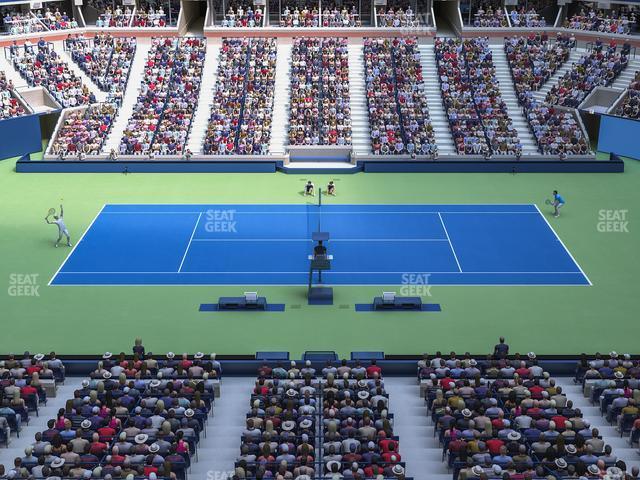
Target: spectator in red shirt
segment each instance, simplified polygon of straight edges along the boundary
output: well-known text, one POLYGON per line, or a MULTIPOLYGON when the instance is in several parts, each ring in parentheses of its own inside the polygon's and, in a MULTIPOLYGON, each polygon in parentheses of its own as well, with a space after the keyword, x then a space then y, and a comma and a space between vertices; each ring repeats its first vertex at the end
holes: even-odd
POLYGON ((488 450, 492 456, 498 455, 500 452, 500 448, 504 445, 503 441, 497 438, 491 438, 485 442, 488 450))
POLYGON ((387 439, 385 434, 381 431, 380 435, 383 439, 378 442, 379 446, 380 446, 381 452, 386 453, 390 452, 395 451, 397 452, 399 445, 397 440, 391 439, 387 439))
POLYGON ((108 445, 105 443, 100 441, 99 433, 94 433, 92 439, 92 443, 91 443, 89 452, 94 455, 98 457, 102 457, 102 456, 108 448, 108 445))
POLYGON ((123 464, 126 458, 125 456, 119 454, 119 447, 117 446, 113 446, 111 450, 111 459, 110 464, 115 466, 123 464))
POLYGON ((97 429, 97 433, 98 433, 101 439, 111 441, 114 437, 116 433, 115 429, 107 425, 97 429))
POLYGON ((446 376, 440 380, 440 383, 441 387, 444 391, 448 391, 455 387, 455 381, 454 379, 447 376, 446 376))
POLYGON ((155 473, 157 476, 158 468, 151 464, 148 464, 144 466, 144 476, 148 478, 151 473, 155 473))
POLYGON ((378 476, 376 475, 383 475, 384 473, 384 469, 380 466, 377 464, 377 460, 373 459, 371 464, 365 467, 364 470, 365 474, 367 478, 374 478, 378 476))
POLYGON ((529 390, 531 393, 531 397, 534 399, 541 399, 542 397, 542 392, 545 390, 539 385, 537 384, 530 387, 529 386, 529 390))
POLYGON ((372 360, 370 365, 366 370, 367 374, 367 378, 373 378, 375 374, 377 374, 379 378, 382 374, 382 371, 380 367, 376 365, 376 360, 372 360))
MULTIPOLYGON (((392 449, 390 451, 386 452, 381 455, 382 458, 385 463, 390 463, 394 464, 400 462, 401 462, 401 455, 396 451, 392 449)), ((394 445, 390 445, 391 448, 394 445)))
POLYGON ((31 385, 29 381, 25 386, 20 389, 21 397, 24 399, 31 397, 33 395, 37 395, 37 389, 32 386, 31 385))
POLYGON ((525 378, 529 378, 530 374, 530 370, 526 367, 526 362, 522 361, 519 368, 517 369, 515 373, 517 373, 520 377, 525 378))
POLYGON ((558 431, 564 431, 566 427, 566 423, 568 420, 567 418, 561 415, 556 415, 551 418, 551 421, 555 422, 556 427, 558 431))

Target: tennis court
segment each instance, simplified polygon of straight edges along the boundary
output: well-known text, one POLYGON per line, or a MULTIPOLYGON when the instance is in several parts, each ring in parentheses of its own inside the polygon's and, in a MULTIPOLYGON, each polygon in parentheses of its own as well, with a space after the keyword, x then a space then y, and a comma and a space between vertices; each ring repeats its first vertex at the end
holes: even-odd
POLYGON ((324 283, 336 285, 399 285, 418 280, 434 285, 591 285, 590 281, 536 205, 316 205, 120 205, 109 204, 102 208, 51 280, 50 285, 302 285, 307 284, 312 231, 329 231, 328 253, 333 255, 332 270, 323 274, 324 283))

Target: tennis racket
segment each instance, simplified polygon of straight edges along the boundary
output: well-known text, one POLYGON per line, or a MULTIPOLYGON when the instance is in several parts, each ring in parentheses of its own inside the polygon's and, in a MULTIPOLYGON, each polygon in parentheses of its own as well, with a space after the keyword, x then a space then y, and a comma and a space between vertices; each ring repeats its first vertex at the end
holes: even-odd
POLYGON ((554 203, 549 199, 545 199, 545 204, 547 205, 551 205, 554 203))
POLYGON ((50 208, 48 211, 48 213, 46 217, 44 218, 47 218, 55 214, 55 208, 50 208))

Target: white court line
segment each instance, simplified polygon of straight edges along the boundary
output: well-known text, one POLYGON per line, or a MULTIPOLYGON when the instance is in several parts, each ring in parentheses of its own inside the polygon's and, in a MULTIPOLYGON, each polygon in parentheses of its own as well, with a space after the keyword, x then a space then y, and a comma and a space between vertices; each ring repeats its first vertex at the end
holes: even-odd
MULTIPOLYGON (((133 206, 181 206, 206 205, 209 206, 208 204, 180 203, 172 203, 174 202, 166 204, 162 203, 145 203, 141 204, 121 203, 110 203, 105 205, 112 207, 133 206)), ((502 206, 532 206, 535 204, 529 203, 494 203, 492 204, 463 204, 483 207, 502 206)), ((245 204, 233 203, 228 204, 222 203, 211 205, 238 206, 254 206, 258 205, 279 206, 290 206, 292 203, 285 203, 259 204, 249 203, 245 204)), ((431 204, 419 203, 415 204, 407 203, 398 204, 398 205, 419 206, 425 205, 440 206, 449 206, 462 205, 460 204, 431 204)), ((356 207, 369 205, 376 206, 385 205, 383 206, 397 205, 395 204, 333 204, 331 205, 344 206, 356 206, 356 207)), ((312 206, 316 204, 308 204, 312 206)))
MULTIPOLYGON (((245 239, 241 238, 194 238, 192 242, 313 242, 313 240, 309 238, 249 238, 245 239)), ((331 238, 329 242, 432 242, 447 242, 447 238, 441 239, 413 239, 409 238, 405 239, 400 238, 386 239, 369 238, 365 239, 339 239, 331 238)))
POLYGON ((182 260, 179 266, 178 273, 180 272, 182 268, 188 252, 200 221, 202 215, 202 211, 200 213, 195 224, 187 246, 183 255, 182 260))
POLYGON ((81 236, 78 240, 74 245, 71 250, 68 254, 63 262, 54 274, 49 281, 47 285, 50 286, 53 281, 58 274, 62 269, 69 259, 86 234, 90 229, 93 225, 104 209, 107 204, 103 204, 101 208, 95 216, 89 225, 84 231, 81 236))
MULTIPOLYGON (((154 274, 216 274, 266 274, 270 275, 281 274, 303 274, 307 275, 309 271, 277 271, 273 272, 265 271, 167 271, 84 271, 68 271, 61 274, 90 274, 119 274, 143 274, 147 275, 154 274)), ((555 274, 560 275, 573 274, 577 275, 581 272, 573 271, 568 271, 550 272, 544 271, 528 272, 524 271, 502 272, 498 272, 490 271, 486 272, 480 271, 455 271, 441 271, 419 272, 421 274, 454 274, 458 275, 473 274, 516 274, 520 275, 537 274, 555 274)), ((357 271, 353 272, 345 271, 331 271, 330 274, 335 275, 347 274, 351 275, 358 274, 407 274, 407 271, 357 271)))
MULTIPOLYGON (((51 285, 54 287, 136 287, 194 287, 200 286, 205 287, 219 286, 228 287, 246 287, 249 285, 259 287, 306 287, 306 284, 253 284, 209 283, 201 284, 197 283, 168 284, 163 283, 153 284, 146 283, 144 284, 115 284, 111 283, 91 284, 79 283, 81 284, 67 284, 51 285)), ((581 287, 586 286, 581 284, 486 284, 472 283, 474 284, 444 283, 432 284, 439 287, 443 286, 460 287, 560 287, 581 287)), ((341 287, 391 287, 402 286, 402 284, 390 284, 386 283, 376 284, 364 284, 343 284, 335 285, 341 287)))
MULTIPOLYGON (((410 214, 437 214, 441 213, 452 214, 536 214, 539 212, 531 211, 441 211, 349 211, 328 211, 324 210, 323 215, 336 215, 391 214, 397 215, 410 214)), ((207 209, 204 212, 200 211, 125 211, 119 212, 115 211, 102 213, 106 214, 117 215, 124 214, 149 215, 186 214, 206 213, 207 209)), ((305 215, 317 213, 314 211, 275 211, 271 212, 259 211, 242 211, 236 210, 233 214, 274 215, 286 214, 297 215, 305 215)), ((208 209, 213 211, 217 209, 208 209)))
POLYGON ((559 236, 555 231, 547 219, 537 205, 538 204, 534 204, 535 207, 540 215, 546 223, 550 229, 572 260, 577 267, 588 282, 590 287, 594 285, 575 259, 569 250, 559 236))
POLYGON ((456 262, 460 273, 463 273, 462 270, 461 266, 458 259, 454 248, 452 244, 447 230, 440 212, 438 212, 438 216, 439 218, 445 233, 456 262))

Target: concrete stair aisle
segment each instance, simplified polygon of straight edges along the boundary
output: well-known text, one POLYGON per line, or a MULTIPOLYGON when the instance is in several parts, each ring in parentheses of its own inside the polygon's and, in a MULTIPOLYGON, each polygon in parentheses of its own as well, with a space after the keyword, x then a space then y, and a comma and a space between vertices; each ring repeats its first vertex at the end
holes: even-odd
POLYGON ((4 55, 0 55, 0 70, 4 72, 7 79, 12 81, 16 89, 28 88, 27 82, 14 67, 10 59, 6 59, 4 55))
POLYGON ((633 80, 635 76, 636 72, 640 71, 640 58, 631 58, 626 69, 617 77, 611 86, 612 88, 621 89, 626 89, 633 80))
POLYGON ((572 68, 572 64, 578 60, 587 51, 583 48, 576 48, 571 51, 569 58, 556 72, 555 74, 550 77, 540 90, 534 92, 534 97, 543 102, 547 94, 563 75, 572 68))
POLYGON ((509 67, 507 58, 502 45, 491 45, 492 54, 492 58, 497 77, 502 98, 506 105, 509 117, 511 118, 513 125, 523 146, 522 155, 530 155, 539 153, 536 141, 529 127, 529 124, 518 101, 509 67))
POLYGON ((364 70, 363 45, 361 38, 350 38, 348 46, 349 74, 350 107, 351 109, 353 153, 360 155, 367 155, 371 154, 371 141, 369 119, 366 95, 365 75, 364 70))
POLYGON ((434 130, 436 142, 438 147, 439 156, 456 154, 455 146, 452 138, 448 120, 442 101, 441 92, 441 87, 438 79, 434 48, 434 44, 421 44, 419 47, 421 57, 420 62, 423 70, 424 88, 427 98, 429 113, 434 130))
POLYGON ((561 378, 556 378, 557 385, 561 386, 568 399, 572 400, 575 407, 579 408, 583 414, 584 418, 589 420, 591 428, 597 428, 605 443, 611 445, 613 452, 618 458, 626 463, 629 472, 633 466, 640 466, 640 456, 637 448, 633 448, 629 443, 629 435, 621 436, 615 425, 610 425, 606 418, 601 415, 599 405, 592 405, 590 400, 583 395, 582 384, 574 384, 572 378, 563 377, 561 378))
POLYGON ((189 474, 190 478, 198 479, 217 480, 229 479, 233 476, 234 462, 240 452, 241 436, 245 426, 245 415, 249 410, 250 396, 254 381, 252 377, 230 377, 224 376, 221 385, 221 396, 217 399, 213 408, 213 417, 209 419, 207 427, 207 437, 201 439, 198 453, 199 461, 192 464, 192 468, 189 474))
POLYGON ((290 63, 292 47, 292 38, 278 38, 276 66, 276 73, 274 85, 274 102, 269 153, 277 155, 283 155, 288 141, 288 127, 290 92, 290 63))
POLYGON ((94 94, 98 102, 104 102, 107 98, 107 92, 102 91, 84 71, 79 66, 72 58, 71 53, 64 49, 64 41, 54 41, 54 50, 69 66, 70 70, 74 72, 74 74, 82 79, 82 83, 88 87, 90 91, 94 94))
POLYGON ((81 382, 83 378, 75 377, 67 377, 64 385, 59 385, 56 393, 56 397, 49 397, 46 406, 39 406, 39 416, 36 416, 34 412, 30 414, 30 420, 28 425, 23 423, 19 438, 13 431, 11 434, 10 442, 7 448, 0 448, 0 464, 4 464, 7 469, 12 468, 15 457, 23 457, 25 448, 33 443, 35 434, 46 430, 48 420, 55 418, 57 413, 60 408, 64 408, 67 400, 73 398, 73 392, 80 387, 81 382))
POLYGON ((427 413, 426 404, 419 394, 419 387, 414 377, 385 377, 385 388, 389 394, 389 411, 394 414, 394 433, 400 437, 400 453, 406 464, 406 475, 417 480, 451 480, 451 474, 447 470, 446 463, 442 463, 442 449, 434 435, 434 428, 427 413))
POLYGON ((206 133, 211 112, 211 106, 217 78, 217 73, 219 61, 220 49, 222 42, 221 38, 215 38, 207 40, 207 50, 203 69, 201 89, 196 110, 194 116, 189 138, 187 144, 187 148, 191 150, 194 154, 201 153, 206 133))
POLYGON ((144 68, 151 45, 149 38, 139 37, 137 40, 137 45, 134 59, 131 66, 127 88, 124 95, 122 104, 119 109, 116 119, 109 135, 103 147, 102 153, 108 154, 112 148, 119 153, 120 142, 128 121, 133 112, 133 110, 139 91, 141 82, 143 78, 144 68))

